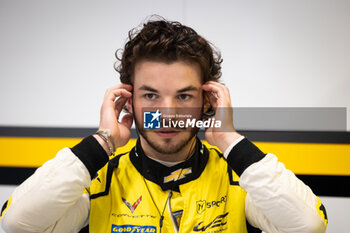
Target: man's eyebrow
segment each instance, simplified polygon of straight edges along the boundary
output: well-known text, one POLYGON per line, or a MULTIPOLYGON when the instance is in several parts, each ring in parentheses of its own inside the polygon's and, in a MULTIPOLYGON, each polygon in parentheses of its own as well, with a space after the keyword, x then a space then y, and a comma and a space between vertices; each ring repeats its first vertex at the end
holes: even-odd
POLYGON ((196 87, 191 85, 191 86, 186 87, 181 89, 177 91, 177 93, 181 93, 189 91, 196 91, 199 89, 196 87))
POLYGON ((157 93, 159 92, 155 89, 149 86, 144 85, 140 87, 139 90, 143 90, 157 93))
MULTIPOLYGON (((177 90, 177 93, 181 93, 189 91, 197 91, 198 89, 197 87, 190 85, 190 86, 177 90)), ((139 90, 143 90, 152 92, 159 93, 159 91, 149 86, 145 85, 144 85, 140 87, 139 90)))

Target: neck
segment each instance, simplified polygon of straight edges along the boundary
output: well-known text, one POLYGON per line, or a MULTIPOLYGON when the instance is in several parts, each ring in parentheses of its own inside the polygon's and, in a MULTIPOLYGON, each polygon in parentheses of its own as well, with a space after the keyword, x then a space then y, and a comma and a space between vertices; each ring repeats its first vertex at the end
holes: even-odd
POLYGON ((186 160, 192 155, 195 148, 196 142, 196 137, 194 137, 179 151, 175 153, 161 153, 157 151, 152 147, 151 147, 145 139, 140 135, 140 140, 142 149, 147 156, 156 160, 158 160, 168 162, 181 162, 186 160))

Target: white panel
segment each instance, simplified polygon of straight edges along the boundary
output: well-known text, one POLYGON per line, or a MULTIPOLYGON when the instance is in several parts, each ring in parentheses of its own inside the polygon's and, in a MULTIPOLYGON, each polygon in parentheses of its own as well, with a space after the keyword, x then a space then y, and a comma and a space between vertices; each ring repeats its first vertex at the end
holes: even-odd
POLYGON ((327 230, 327 233, 348 233, 350 228, 350 215, 348 210, 350 209, 350 198, 328 197, 319 197, 326 208, 327 213, 329 222, 327 230))
POLYGON ((345 0, 333 1, 324 0, 296 1, 214 1, 202 0, 180 1, 106 1, 102 3, 95 1, 67 1, 49 2, 41 0, 28 1, 2 0, 0 10, 0 106, 1 110, 0 125, 51 126, 97 126, 99 109, 106 88, 118 83, 118 76, 113 67, 115 50, 123 46, 129 30, 142 22, 147 15, 160 14, 171 20, 180 20, 192 27, 219 47, 224 57, 223 70, 223 78, 231 90, 234 105, 242 107, 304 107, 348 107, 348 122, 350 122, 350 93, 347 89, 350 85, 350 16, 350 2, 345 0))
POLYGON ((215 6, 211 0, 194 0, 186 2, 186 23, 194 27, 197 31, 215 44, 222 52, 224 60, 223 67, 223 77, 225 82, 231 89, 232 99, 235 106, 248 107, 347 107, 348 131, 350 127, 350 94, 348 90, 350 85, 350 1, 341 0, 337 1, 322 0, 296 1, 261 0, 243 1, 215 1, 215 6))
POLYGON ((107 1, 101 2, 92 0, 76 1, 46 1, 42 0, 24 1, 14 0, 12 1, 1 1, 0 10, 0 112, 0 125, 49 126, 84 126, 97 127, 99 120, 99 110, 105 90, 109 87, 119 83, 119 77, 112 67, 115 61, 114 52, 119 48, 123 47, 130 29, 137 26, 148 16, 154 14, 160 14, 172 20, 182 20, 183 2, 157 0, 145 1, 107 1))

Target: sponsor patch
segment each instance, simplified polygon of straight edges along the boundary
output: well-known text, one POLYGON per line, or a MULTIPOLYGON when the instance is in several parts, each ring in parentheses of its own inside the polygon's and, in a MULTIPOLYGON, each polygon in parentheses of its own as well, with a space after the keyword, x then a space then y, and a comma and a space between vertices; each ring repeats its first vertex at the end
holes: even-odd
POLYGON ((148 233, 156 233, 156 227, 154 226, 149 226, 131 225, 116 225, 112 224, 111 233, 148 233))
POLYGON ((136 215, 132 214, 128 214, 124 213, 122 214, 112 213, 111 215, 114 217, 121 218, 126 217, 135 219, 138 218, 149 218, 156 219, 157 217, 152 215, 146 214, 136 215))
POLYGON ((131 213, 135 213, 134 212, 136 208, 142 200, 142 196, 140 196, 133 204, 132 206, 127 200, 122 197, 122 199, 126 206, 130 209, 131 213))
POLYGON ((200 200, 196 202, 196 209, 198 214, 202 214, 206 209, 208 209, 212 207, 220 207, 222 204, 226 203, 226 196, 224 196, 219 199, 220 200, 214 201, 212 201, 200 200))
POLYGON ((185 178, 186 176, 187 175, 192 173, 192 168, 190 167, 188 168, 181 169, 183 168, 181 168, 177 170, 172 172, 169 176, 164 177, 164 183, 169 183, 167 182, 175 181, 185 178))
POLYGON ((227 218, 226 218, 229 213, 228 211, 227 213, 220 215, 219 215, 213 220, 208 224, 204 224, 204 222, 203 221, 195 225, 195 226, 193 229, 193 231, 198 232, 203 232, 207 230, 207 229, 220 228, 221 228, 227 224, 227 218))
POLYGON ((199 200, 201 201, 197 201, 196 204, 197 213, 200 214, 204 212, 206 208, 206 201, 204 200, 199 200))

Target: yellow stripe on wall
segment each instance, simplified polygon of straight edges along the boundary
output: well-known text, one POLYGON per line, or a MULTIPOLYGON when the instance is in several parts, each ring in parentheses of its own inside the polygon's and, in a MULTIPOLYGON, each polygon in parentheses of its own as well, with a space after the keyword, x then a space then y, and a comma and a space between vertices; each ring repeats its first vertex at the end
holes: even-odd
MULTIPOLYGON (((291 143, 269 142, 256 142, 255 144, 265 153, 270 152, 278 156, 279 160, 283 162, 287 168, 297 174, 314 175, 350 175, 350 144, 327 144, 305 143, 291 143)), ((48 160, 54 157, 59 150, 65 147, 72 147, 81 141, 81 139, 73 138, 40 138, 0 137, 0 166, 19 167, 38 167, 48 160)), ((117 150, 117 154, 129 151, 135 144, 136 140, 132 138, 127 145, 117 150)))
POLYGON ((54 157, 59 150, 65 147, 72 147, 81 141, 81 139, 73 138, 38 138, 4 137, 0 137, 0 166, 21 167, 36 167, 40 166, 45 162, 50 159, 54 157))
POLYGON ((298 143, 264 142, 254 142, 264 153, 269 152, 275 154, 281 162, 285 164, 287 168, 297 174, 314 175, 350 175, 350 144, 335 144, 313 143, 298 143))

